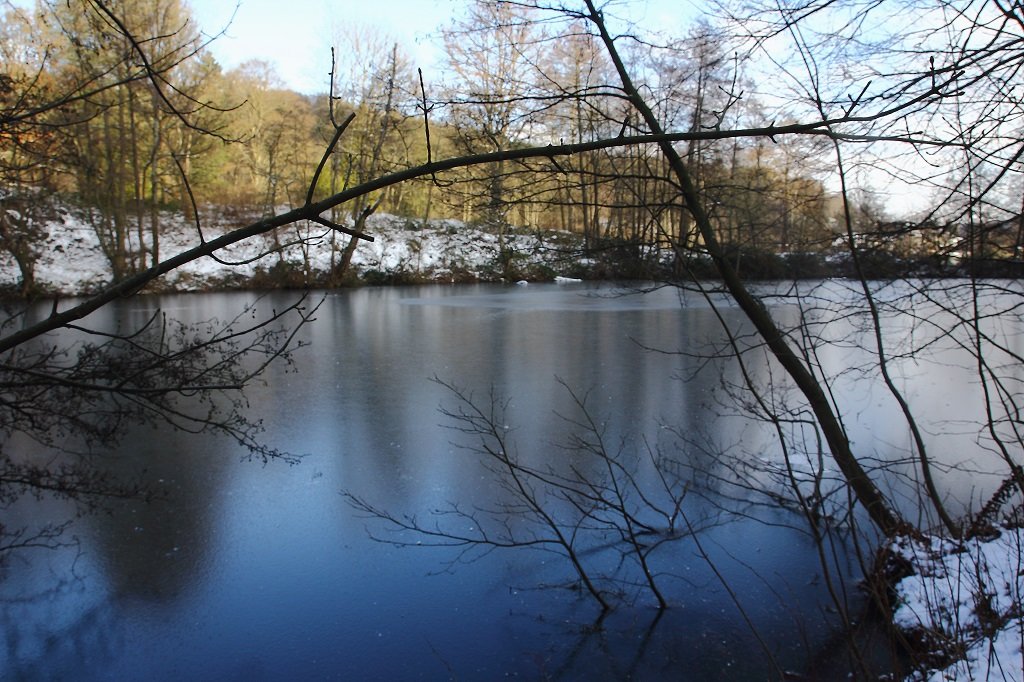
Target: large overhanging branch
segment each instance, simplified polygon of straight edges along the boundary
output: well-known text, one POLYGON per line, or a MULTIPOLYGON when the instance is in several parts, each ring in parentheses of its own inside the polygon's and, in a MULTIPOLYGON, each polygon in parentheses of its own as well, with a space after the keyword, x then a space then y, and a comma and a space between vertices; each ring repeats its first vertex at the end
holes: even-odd
POLYGON ((537 146, 456 157, 420 165, 376 178, 325 198, 229 232, 169 258, 146 270, 114 283, 98 294, 60 313, 56 301, 50 315, 45 319, 0 339, 0 352, 5 352, 31 339, 81 319, 114 300, 134 294, 156 279, 190 262, 209 257, 236 243, 303 220, 323 224, 361 239, 373 241, 371 236, 325 220, 321 214, 343 203, 403 182, 459 168, 522 159, 567 157, 584 152, 641 145, 748 137, 765 137, 774 140, 777 136, 806 134, 867 141, 885 140, 921 144, 949 145, 943 142, 918 139, 912 135, 887 137, 837 133, 829 128, 854 123, 864 123, 889 117, 926 98, 940 95, 947 81, 901 105, 869 115, 847 115, 815 122, 730 130, 717 130, 624 136, 579 143, 537 146))

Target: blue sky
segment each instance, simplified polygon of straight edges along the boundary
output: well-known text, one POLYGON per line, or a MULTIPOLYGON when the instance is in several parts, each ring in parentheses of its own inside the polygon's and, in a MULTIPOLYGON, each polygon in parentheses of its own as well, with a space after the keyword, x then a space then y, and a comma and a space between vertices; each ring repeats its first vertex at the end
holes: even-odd
MULTIPOLYGON (((449 24, 466 0, 236 0, 221 0, 190 0, 194 15, 205 33, 216 33, 230 23, 226 33, 211 45, 211 51, 224 68, 231 68, 248 59, 259 58, 275 64, 279 75, 291 87, 303 92, 321 92, 325 90, 330 63, 330 37, 333 26, 348 23, 371 27, 399 42, 414 59, 414 65, 423 68, 425 77, 432 81, 431 71, 438 67, 438 50, 430 45, 430 34, 449 24)), ((665 28, 680 24, 683 16, 692 12, 693 4, 687 0, 634 0, 627 3, 616 1, 617 11, 650 27, 665 28)))
POLYGON ((259 58, 275 64, 279 74, 289 86, 304 92, 325 91, 330 63, 330 38, 333 26, 348 23, 371 27, 399 42, 425 72, 434 67, 435 53, 429 44, 428 34, 449 23, 460 2, 456 0, 239 0, 237 10, 233 0, 190 0, 194 15, 204 33, 215 33, 231 22, 226 33, 211 44, 211 51, 224 68, 231 68, 248 59, 259 58))
MULTIPOLYGON (((439 65, 440 51, 431 37, 448 24, 470 0, 187 0, 201 29, 208 36, 227 31, 210 45, 210 50, 221 65, 228 70, 249 59, 261 59, 274 64, 279 75, 289 87, 308 93, 325 91, 330 63, 330 37, 334 26, 353 24, 370 27, 398 42, 413 59, 415 66, 422 68, 428 81, 439 65)), ((701 6, 700 0, 600 0, 599 5, 608 5, 615 14, 647 27, 670 32, 683 26, 688 16, 694 16, 701 6)), ((35 0, 6 0, 17 7, 30 10, 35 0)))

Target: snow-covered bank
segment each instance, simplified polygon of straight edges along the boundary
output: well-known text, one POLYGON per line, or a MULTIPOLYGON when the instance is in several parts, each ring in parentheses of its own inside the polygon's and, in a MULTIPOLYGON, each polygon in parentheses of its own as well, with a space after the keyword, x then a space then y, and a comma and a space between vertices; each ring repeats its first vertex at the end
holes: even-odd
MULTIPOLYGON (((418 221, 387 215, 371 215, 365 229, 375 240, 361 242, 352 256, 351 267, 354 281, 450 281, 499 280, 502 275, 497 235, 453 220, 418 221)), ((288 271, 313 282, 322 280, 340 260, 349 238, 313 224, 304 223, 280 229, 276 236, 268 234, 241 242, 219 254, 219 259, 204 258, 189 263, 163 277, 156 285, 161 290, 198 291, 227 286, 242 286, 270 273, 288 271)), ((111 269, 85 213, 64 206, 55 209, 56 218, 40 227, 45 237, 37 243, 36 284, 42 292, 71 295, 94 291, 111 281, 111 269)), ((547 279, 575 276, 580 265, 578 236, 568 233, 552 232, 540 234, 515 232, 506 236, 506 254, 511 256, 516 278, 547 279)), ((200 237, 194 225, 178 214, 162 215, 159 253, 162 260, 200 244, 200 237)), ((203 236, 208 240, 252 222, 252 216, 232 220, 209 212, 203 215, 203 236)), ((0 288, 13 290, 20 285, 20 272, 11 254, 0 252, 0 288)), ((129 251, 139 251, 139 241, 132 225, 129 251)))
POLYGON ((894 615, 895 624, 914 639, 922 641, 937 657, 948 656, 956 659, 953 663, 913 676, 911 680, 935 682, 986 680, 1024 680, 1024 617, 1021 607, 1024 590, 1024 535, 1019 528, 1000 528, 994 537, 956 542, 950 540, 897 538, 891 548, 896 555, 906 561, 913 574, 902 579, 896 586, 898 605, 894 615))

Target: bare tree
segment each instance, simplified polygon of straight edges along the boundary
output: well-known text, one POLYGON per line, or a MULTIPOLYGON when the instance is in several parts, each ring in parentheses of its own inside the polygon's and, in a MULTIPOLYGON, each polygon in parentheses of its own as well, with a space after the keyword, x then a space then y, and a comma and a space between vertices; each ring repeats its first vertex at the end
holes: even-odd
POLYGON ((450 508, 433 512, 431 520, 397 515, 348 490, 345 495, 351 505, 371 519, 385 524, 388 534, 373 535, 378 540, 406 546, 429 545, 460 548, 454 563, 472 560, 495 549, 542 549, 564 556, 580 584, 604 613, 623 588, 641 584, 663 610, 668 604, 658 580, 666 577, 656 569, 654 555, 660 547, 705 528, 713 519, 697 526, 684 519, 682 509, 688 485, 673 472, 685 469, 672 459, 657 456, 650 448, 644 453, 624 452, 624 445, 613 450, 597 415, 593 413, 586 398, 563 384, 578 412, 565 418, 571 432, 562 448, 566 456, 537 457, 538 452, 520 453, 509 432, 508 402, 492 392, 487 400, 479 403, 471 393, 435 379, 451 393, 456 406, 442 410, 451 428, 475 441, 461 446, 479 458, 505 496, 491 506, 468 509, 455 502, 450 508), (592 556, 609 547, 636 568, 636 574, 623 570, 622 562, 611 562, 612 570, 601 566, 610 563, 592 556), (640 465, 650 468, 660 485, 652 491, 642 484, 634 460, 641 455, 640 465), (404 539, 400 532, 412 533, 404 539))
POLYGON ((461 151, 471 154, 499 152, 489 164, 478 164, 486 173, 475 181, 483 187, 479 200, 465 204, 481 216, 484 224, 498 234, 499 266, 507 271, 511 263, 505 236, 510 223, 508 212, 519 191, 501 152, 516 146, 528 134, 532 121, 529 101, 535 90, 534 80, 540 59, 538 51, 539 32, 528 16, 513 3, 472 2, 467 18, 444 34, 449 67, 456 80, 447 86, 455 93, 449 99, 452 110, 449 116, 461 151))
MULTIPOLYGON (((358 35, 353 32, 340 36, 341 44, 332 47, 332 53, 342 54, 341 64, 332 71, 329 117, 334 122, 335 110, 347 106, 352 107, 355 118, 347 133, 345 141, 331 158, 328 176, 331 194, 395 169, 399 163, 394 154, 394 147, 404 122, 413 90, 413 78, 406 57, 400 51, 397 43, 388 43, 383 35, 364 32, 358 35), (340 73, 340 65, 345 66, 345 73, 340 73)), ((350 202, 348 218, 357 232, 364 231, 366 220, 381 206, 386 194, 381 192, 350 202)), ((341 249, 338 261, 333 263, 336 235, 332 235, 332 264, 331 281, 344 281, 359 242, 358 238, 350 237, 341 249)))

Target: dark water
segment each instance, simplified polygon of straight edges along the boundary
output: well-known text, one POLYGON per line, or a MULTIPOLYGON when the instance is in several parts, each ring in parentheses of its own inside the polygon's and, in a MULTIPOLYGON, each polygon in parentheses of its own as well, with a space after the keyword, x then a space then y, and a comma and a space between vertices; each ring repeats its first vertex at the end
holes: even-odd
MULTIPOLYGON (((246 461, 240 448, 229 440, 150 430, 136 430, 103 465, 129 476, 140 475, 165 497, 152 503, 128 502, 77 520, 67 532, 68 549, 23 552, 6 565, 0 585, 0 678, 14 680, 502 679, 774 679, 782 669, 827 678, 848 670, 814 544, 781 512, 753 510, 762 520, 714 524, 699 533, 700 545, 684 538, 651 554, 671 608, 660 614, 647 591, 622 585, 617 608, 598 624, 599 609, 582 592, 561 586, 573 576, 563 557, 546 551, 498 551, 452 566, 453 549, 393 546, 367 537, 387 530, 355 512, 341 493, 348 490, 392 512, 425 518, 447 506, 484 507, 502 499, 502 491, 457 440, 437 408, 453 401, 434 376, 485 396, 491 388, 510 401, 507 418, 514 441, 533 458, 561 458, 573 402, 560 381, 587 396, 588 406, 626 458, 645 459, 645 442, 682 458, 702 456, 697 442, 768 458, 776 453, 770 431, 728 413, 721 388, 739 376, 731 364, 643 348, 705 353, 722 340, 719 323, 706 304, 671 290, 624 296, 586 286, 372 288, 328 294, 293 368, 274 367, 248 396, 253 414, 264 417, 267 443, 305 456, 298 465, 246 461), (712 571, 700 551, 710 554, 720 575, 712 571), (691 441, 682 445, 666 424, 691 441)), ((859 445, 898 452, 908 443, 885 398, 862 388, 862 378, 845 377, 837 383, 852 403, 849 425, 859 445)), ((232 294, 132 299, 98 323, 144 318, 158 306, 183 320, 233 316, 254 295, 232 294)), ((950 393, 929 388, 967 380, 960 370, 941 363, 918 371, 918 404, 937 418, 962 409, 950 393)), ((3 512, 7 525, 67 518, 68 505, 46 500, 21 503, 3 512)), ((856 561, 838 549, 836 575, 856 610, 856 561)), ((694 521, 716 518, 712 504, 693 495, 684 508, 694 521)), ((851 325, 833 320, 826 328, 840 339, 856 333, 851 325)), ((295 297, 276 293, 260 306, 281 306, 295 297)), ((765 374, 768 365, 753 357, 752 368, 765 374)), ((725 308, 726 320, 738 323, 737 311, 725 308)), ((850 350, 837 349, 836 362, 847 360, 850 350)), ((957 492, 968 502, 974 488, 957 492)))

